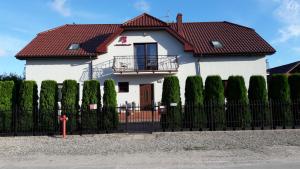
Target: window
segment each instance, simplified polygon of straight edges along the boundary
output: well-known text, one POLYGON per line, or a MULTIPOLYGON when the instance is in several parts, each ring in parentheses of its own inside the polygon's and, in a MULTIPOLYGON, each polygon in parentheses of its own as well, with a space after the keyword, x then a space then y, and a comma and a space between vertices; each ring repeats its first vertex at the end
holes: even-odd
POLYGON ((118 86, 119 90, 120 93, 129 92, 129 82, 118 82, 118 86))
POLYGON ((228 82, 228 80, 222 80, 223 84, 224 92, 226 93, 228 82))
POLYGON ((219 41, 214 40, 212 41, 211 42, 214 48, 222 48, 223 46, 221 42, 219 41))
POLYGON ((58 95, 58 102, 61 102, 62 98, 62 89, 63 85, 64 84, 60 83, 58 85, 58 91, 57 89, 58 95))
POLYGON ((80 45, 78 43, 74 43, 70 45, 68 49, 71 50, 75 50, 79 49, 80 45))

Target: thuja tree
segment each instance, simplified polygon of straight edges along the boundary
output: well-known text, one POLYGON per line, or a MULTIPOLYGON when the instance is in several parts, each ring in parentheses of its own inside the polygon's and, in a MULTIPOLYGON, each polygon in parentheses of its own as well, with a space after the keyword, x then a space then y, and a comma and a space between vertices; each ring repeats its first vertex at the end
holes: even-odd
POLYGON ((72 132, 77 129, 78 125, 77 123, 79 104, 78 106, 79 96, 79 87, 78 83, 74 80, 66 80, 63 82, 62 93, 61 105, 62 107, 62 114, 65 114, 68 118, 67 127, 70 132, 72 132))
POLYGON ((226 119, 228 127, 240 127, 245 128, 250 126, 251 122, 251 115, 249 109, 247 94, 247 90, 245 86, 244 78, 241 76, 230 76, 228 80, 228 83, 227 88, 225 93, 227 100, 227 104, 226 115, 227 119, 226 119))
POLYGON ((288 81, 288 77, 287 75, 279 74, 275 74, 277 75, 272 75, 269 82, 269 96, 271 103, 272 114, 273 120, 273 126, 275 127, 279 125, 281 125, 284 127, 292 125, 292 116, 291 109, 290 104, 291 106, 290 90, 288 81))
POLYGON ((12 124, 14 99, 15 93, 14 95, 15 90, 15 86, 13 81, 0 81, 0 132, 8 132, 12 130, 12 124))
POLYGON ((184 122, 184 126, 188 128, 202 128, 206 127, 207 119, 207 117, 204 111, 203 106, 203 85, 202 78, 199 76, 190 76, 186 78, 185 91, 185 101, 184 122))
POLYGON ((168 128, 173 129, 182 127, 181 126, 181 121, 182 117, 181 110, 181 105, 180 88, 179 81, 177 77, 175 76, 169 76, 164 78, 162 95, 162 99, 161 101, 162 105, 166 106, 166 114, 162 114, 161 119, 161 123, 163 128, 168 128))
POLYGON ((290 74, 288 81, 289 79, 290 93, 292 104, 292 108, 294 124, 300 124, 300 74, 292 74, 291 76, 290 74))
POLYGON ((218 129, 225 129, 226 125, 225 106, 224 88, 223 85, 222 80, 220 76, 215 75, 213 76, 209 76, 206 78, 205 85, 204 102, 206 106, 205 110, 208 117, 208 124, 209 128, 213 130, 218 129))
POLYGON ((101 102, 100 85, 99 81, 95 80, 84 81, 83 92, 81 110, 81 118, 82 128, 85 130, 97 130, 100 126, 100 118, 101 102), (90 107, 91 104, 93 104, 97 105, 97 108, 91 110, 90 107))
POLYGON ((52 80, 44 80, 46 81, 42 81, 41 85, 40 96, 40 100, 39 105, 40 109, 39 114, 39 126, 42 131, 52 132, 56 130, 58 126, 57 119, 57 93, 58 88, 57 87, 57 82, 52 80))
POLYGON ((22 81, 19 91, 19 108, 17 120, 17 130, 22 132, 23 131, 33 131, 33 129, 37 129, 37 108, 38 102, 37 85, 35 81, 22 81))
POLYGON ((255 127, 261 126, 262 127, 269 124, 271 116, 270 116, 268 108, 268 97, 265 78, 262 76, 259 75, 255 76, 251 76, 250 79, 249 87, 248 92, 248 96, 250 105, 250 109, 252 120, 252 126, 255 127))
POLYGON ((118 125, 118 121, 117 102, 117 95, 116 93, 114 80, 110 79, 106 80, 105 79, 104 85, 103 104, 103 106, 101 118, 101 127, 102 129, 107 131, 117 129, 118 125))

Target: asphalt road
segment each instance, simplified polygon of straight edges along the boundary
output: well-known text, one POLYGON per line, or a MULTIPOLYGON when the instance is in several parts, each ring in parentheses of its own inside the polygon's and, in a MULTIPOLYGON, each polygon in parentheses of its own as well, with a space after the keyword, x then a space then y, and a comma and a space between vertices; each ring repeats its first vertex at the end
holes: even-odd
POLYGON ((163 169, 198 169, 225 168, 232 169, 236 168, 241 169, 300 169, 300 130, 278 130, 274 131, 247 131, 205 132, 189 132, 167 133, 141 134, 119 134, 97 135, 75 136, 69 136, 67 140, 63 140, 58 137, 0 137, 0 169, 35 169, 39 168, 54 169, 94 169, 98 168, 105 169, 146 169, 150 168, 163 169))

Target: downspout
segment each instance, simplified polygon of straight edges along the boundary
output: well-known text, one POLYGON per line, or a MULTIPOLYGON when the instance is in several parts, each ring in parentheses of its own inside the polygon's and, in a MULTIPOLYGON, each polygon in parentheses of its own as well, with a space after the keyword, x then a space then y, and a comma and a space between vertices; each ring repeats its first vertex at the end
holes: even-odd
POLYGON ((90 58, 90 64, 89 62, 90 66, 90 70, 89 68, 90 72, 89 73, 90 77, 89 75, 89 80, 92 80, 93 78, 93 61, 91 55, 90 58))

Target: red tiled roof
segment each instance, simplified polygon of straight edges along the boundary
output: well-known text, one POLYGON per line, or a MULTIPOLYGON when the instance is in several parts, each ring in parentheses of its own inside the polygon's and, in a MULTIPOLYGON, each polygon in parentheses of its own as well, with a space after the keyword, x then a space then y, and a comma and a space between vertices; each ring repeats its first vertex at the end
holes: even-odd
POLYGON ((159 19, 152 16, 148 14, 144 13, 143 14, 136 17, 122 24, 123 27, 165 27, 169 25, 167 23, 160 20, 159 19))
POLYGON ((176 30, 176 23, 168 24, 147 14, 143 14, 122 24, 82 24, 66 25, 59 27, 40 33, 24 48, 15 56, 19 59, 33 58, 40 57, 67 57, 69 58, 94 56, 105 51, 106 46, 119 34, 125 29, 130 29, 134 28, 143 29, 163 29, 170 33, 184 44, 186 51, 193 51, 195 55, 240 55, 263 54, 272 54, 276 51, 271 46, 252 29, 231 23, 227 22, 205 22, 183 23, 183 36, 179 35, 176 30), (80 43, 80 49, 76 50, 67 50, 71 43, 80 43), (211 43, 212 40, 217 40, 221 42, 223 46, 222 48, 214 48, 211 43))

